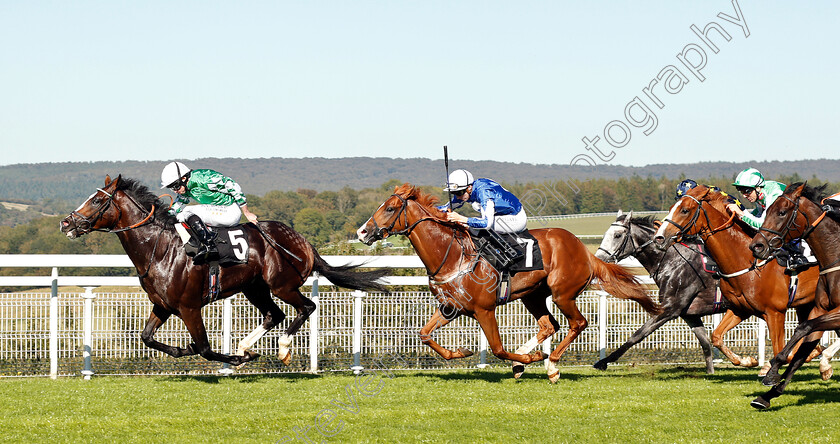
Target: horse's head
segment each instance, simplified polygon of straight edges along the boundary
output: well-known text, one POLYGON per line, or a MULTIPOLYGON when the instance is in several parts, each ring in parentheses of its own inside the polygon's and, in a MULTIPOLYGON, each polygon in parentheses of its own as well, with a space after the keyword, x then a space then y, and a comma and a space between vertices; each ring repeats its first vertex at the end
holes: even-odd
POLYGON ((775 200, 766 211, 766 216, 758 233, 754 237, 749 247, 755 257, 759 259, 767 259, 787 242, 798 237, 803 236, 809 223, 806 216, 800 210, 800 204, 803 193, 806 189, 806 183, 792 185, 787 188, 784 194, 775 200))
POLYGON ((395 188, 393 194, 384 201, 374 213, 357 231, 357 236, 360 241, 368 245, 372 244, 374 241, 386 238, 392 234, 409 234, 414 225, 409 221, 408 208, 409 204, 412 200, 425 209, 426 213, 436 218, 442 217, 442 213, 432 206, 437 201, 436 197, 423 193, 411 184, 406 183, 395 188))
POLYGON ((632 211, 628 214, 624 214, 619 210, 615 222, 612 223, 605 233, 595 256, 606 262, 617 262, 630 255, 635 251, 631 234, 631 227, 632 211))
POLYGON ((702 204, 709 200, 711 189, 702 185, 698 185, 676 201, 654 236, 654 241, 658 247, 664 249, 686 237, 699 234, 701 230, 708 227, 707 218, 700 218, 700 213, 705 211, 702 204))
POLYGON ((112 228, 119 220, 120 212, 116 205, 113 205, 113 198, 118 184, 121 179, 121 175, 112 181, 109 175, 105 177, 105 186, 96 190, 89 198, 60 222, 60 230, 72 239, 83 235, 95 230, 112 228))

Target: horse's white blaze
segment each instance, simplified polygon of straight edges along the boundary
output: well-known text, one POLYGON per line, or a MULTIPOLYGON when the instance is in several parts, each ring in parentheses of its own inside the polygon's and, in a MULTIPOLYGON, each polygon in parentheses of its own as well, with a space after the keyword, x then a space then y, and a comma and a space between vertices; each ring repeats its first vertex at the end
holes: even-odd
POLYGON ((87 198, 75 211, 76 212, 80 211, 83 207, 85 207, 90 200, 99 192, 97 191, 96 191, 87 198))
POLYGON ((664 237, 665 230, 670 223, 668 221, 673 219, 676 209, 680 203, 679 201, 673 205, 670 210, 666 218, 664 218, 660 227, 657 231, 655 236, 660 236, 664 237))
POLYGON ((239 342, 237 350, 235 354, 237 355, 244 356, 245 351, 250 349, 267 331, 262 325, 260 325, 239 342))
POLYGON ((370 218, 368 221, 361 225, 359 229, 356 232, 358 241, 364 241, 365 236, 366 238, 366 232, 367 234, 365 227, 369 224, 370 220, 370 218))
POLYGON ((605 233, 600 244, 599 249, 595 254, 595 256, 602 260, 607 259, 607 254, 615 254, 618 247, 617 244, 615 235, 617 230, 624 230, 624 228, 619 227, 613 224, 605 233))

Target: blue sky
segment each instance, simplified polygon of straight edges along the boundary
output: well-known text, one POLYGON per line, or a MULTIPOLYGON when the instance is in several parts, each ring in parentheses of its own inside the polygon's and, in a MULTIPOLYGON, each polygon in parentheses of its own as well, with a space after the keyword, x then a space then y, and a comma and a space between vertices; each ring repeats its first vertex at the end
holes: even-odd
MULTIPOLYGON (((637 165, 707 161, 789 160, 837 157, 833 134, 838 121, 838 68, 836 23, 840 22, 840 5, 831 1, 793 2, 742 0, 737 2, 749 33, 717 15, 737 16, 732 1, 540 1, 518 2, 470 1, 334 1, 288 2, 144 1, 52 1, 0 2, 0 164, 69 161, 193 159, 204 157, 327 157, 372 156, 442 158, 442 146, 448 144, 451 158, 535 163, 568 164, 581 153, 600 164, 637 165), (652 87, 664 108, 658 108, 642 91, 668 65, 673 65, 689 80, 674 94, 652 87), (656 118, 656 128, 632 126, 624 110, 637 96, 656 118), (692 43, 705 51, 702 83, 676 56, 692 43), (714 20, 732 37, 728 42, 713 30, 710 39, 720 50, 715 54, 689 27, 703 28, 714 20), (581 139, 599 137, 600 159, 581 139), (606 142, 605 127, 617 146, 606 142)), ((646 112, 637 105, 630 114, 641 123, 646 112)), ((700 63, 699 53, 687 51, 687 63, 700 63)))

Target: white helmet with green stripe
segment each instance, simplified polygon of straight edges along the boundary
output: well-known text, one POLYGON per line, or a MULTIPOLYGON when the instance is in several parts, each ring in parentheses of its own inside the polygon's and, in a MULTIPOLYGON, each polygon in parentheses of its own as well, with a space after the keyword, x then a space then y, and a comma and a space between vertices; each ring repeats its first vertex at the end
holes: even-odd
POLYGON ((753 168, 747 168, 739 173, 736 178, 733 184, 736 187, 744 187, 753 188, 760 187, 764 185, 765 180, 763 176, 757 169, 753 168))

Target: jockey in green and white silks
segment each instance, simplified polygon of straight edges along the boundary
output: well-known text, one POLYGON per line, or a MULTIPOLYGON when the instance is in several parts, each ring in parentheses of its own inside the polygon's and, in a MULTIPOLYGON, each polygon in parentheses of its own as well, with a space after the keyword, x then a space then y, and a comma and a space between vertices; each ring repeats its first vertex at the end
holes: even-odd
POLYGON ((757 229, 762 225, 766 216, 766 209, 780 196, 784 193, 786 185, 775 181, 765 180, 762 174, 757 170, 753 168, 748 168, 739 173, 733 184, 740 193, 749 201, 755 203, 756 207, 751 211, 744 211, 736 212, 744 222, 757 229))
MULTIPOLYGON (((757 169, 749 168, 739 173, 732 185, 748 200, 756 204, 756 208, 749 212, 740 210, 732 204, 728 205, 729 210, 739 216, 742 221, 757 229, 761 227, 766 216, 766 209, 780 196, 784 193, 786 185, 780 182, 765 180, 762 174, 757 169)), ((806 252, 811 250, 806 243, 798 239, 794 239, 778 251, 777 256, 783 258, 787 257, 787 266, 793 271, 813 265, 806 257, 806 252)))
POLYGON ((186 223, 202 245, 195 257, 196 263, 207 260, 215 251, 214 238, 215 234, 208 230, 206 226, 227 227, 238 224, 243 213, 251 223, 257 224, 257 217, 248 210, 246 198, 238 184, 230 178, 210 169, 192 170, 181 162, 171 162, 164 167, 161 176, 162 188, 168 188, 176 193, 171 211, 179 222, 186 223), (197 201, 199 205, 187 205, 193 200, 197 201))

